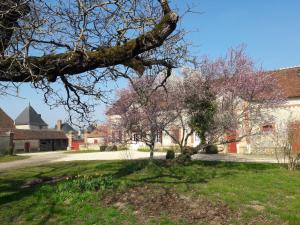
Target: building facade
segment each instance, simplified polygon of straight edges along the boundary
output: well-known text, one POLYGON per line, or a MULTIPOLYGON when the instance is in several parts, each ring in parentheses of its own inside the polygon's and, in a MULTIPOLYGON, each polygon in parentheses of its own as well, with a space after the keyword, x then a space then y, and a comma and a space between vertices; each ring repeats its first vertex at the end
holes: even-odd
MULTIPOLYGON (((267 111, 269 118, 273 118, 270 121, 255 125, 253 135, 244 138, 238 142, 232 142, 224 145, 225 152, 243 154, 268 154, 266 155, 275 154, 277 150, 279 152, 281 143, 287 139, 291 131, 295 134, 300 131, 300 126, 296 125, 300 123, 300 67, 282 69, 270 72, 273 77, 277 80, 279 89, 284 95, 286 97, 286 101, 267 111)), ((297 135, 292 135, 296 137, 291 144, 296 146, 300 141, 297 135)), ((242 136, 244 131, 238 128, 236 136, 242 136)), ((294 151, 300 151, 300 148, 294 151)), ((244 124, 247 123, 245 118, 244 124)))
POLYGON ((4 137, 10 135, 13 140, 13 147, 15 152, 30 152, 45 151, 66 150, 68 145, 68 139, 64 132, 55 130, 48 129, 48 125, 44 122, 40 115, 29 105, 21 112, 14 122, 3 110, 0 110, 0 136, 4 137))

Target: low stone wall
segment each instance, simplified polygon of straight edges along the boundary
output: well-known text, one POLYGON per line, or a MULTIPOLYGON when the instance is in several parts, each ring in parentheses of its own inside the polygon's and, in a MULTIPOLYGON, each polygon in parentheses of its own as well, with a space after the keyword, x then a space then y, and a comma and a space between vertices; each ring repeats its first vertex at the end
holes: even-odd
POLYGON ((80 144, 79 146, 79 150, 96 150, 100 151, 100 145, 96 144, 80 144))

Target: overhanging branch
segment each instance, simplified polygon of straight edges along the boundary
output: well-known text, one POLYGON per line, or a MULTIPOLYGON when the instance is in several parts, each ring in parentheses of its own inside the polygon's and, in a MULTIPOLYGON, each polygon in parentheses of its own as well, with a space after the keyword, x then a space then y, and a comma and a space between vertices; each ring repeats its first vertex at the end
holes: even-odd
MULTIPOLYGON (((31 82, 32 80, 39 81, 37 80, 47 79, 51 82, 56 82, 57 77, 65 75, 74 75, 79 74, 99 68, 104 68, 120 64, 129 65, 133 62, 132 60, 140 54, 161 46, 168 37, 175 29, 177 24, 178 18, 177 14, 171 10, 167 0, 159 0, 163 11, 163 16, 160 22, 150 31, 134 39, 128 41, 122 45, 118 46, 105 47, 103 46, 99 47, 94 51, 85 52, 71 51, 59 54, 53 54, 40 57, 28 57, 24 59, 17 59, 6 56, 0 59, 0 81, 23 82, 31 82)), ((144 71, 140 63, 139 67, 133 66, 140 74, 144 71)), ((148 66, 144 62, 143 66, 148 66)))

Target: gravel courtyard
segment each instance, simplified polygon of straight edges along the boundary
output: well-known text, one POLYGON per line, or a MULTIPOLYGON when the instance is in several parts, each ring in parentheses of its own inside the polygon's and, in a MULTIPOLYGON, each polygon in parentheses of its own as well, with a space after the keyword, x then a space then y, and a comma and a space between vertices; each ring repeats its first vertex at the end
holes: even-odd
MULTIPOLYGON (((16 168, 21 168, 46 164, 51 163, 68 161, 97 160, 128 160, 145 159, 149 158, 149 152, 141 152, 132 150, 130 151, 125 151, 103 152, 72 154, 66 154, 66 151, 47 152, 37 153, 26 153, 20 154, 26 156, 30 156, 30 158, 22 160, 14 161, 10 162, 0 163, 0 171, 16 168)), ((240 155, 236 154, 224 154, 219 154, 212 155, 204 154, 197 154, 192 157, 193 160, 216 161, 242 162, 248 162, 271 163, 276 163, 278 162, 276 158, 271 156, 240 155)), ((160 152, 155 152, 154 157, 157 159, 163 159, 166 153, 160 152)))

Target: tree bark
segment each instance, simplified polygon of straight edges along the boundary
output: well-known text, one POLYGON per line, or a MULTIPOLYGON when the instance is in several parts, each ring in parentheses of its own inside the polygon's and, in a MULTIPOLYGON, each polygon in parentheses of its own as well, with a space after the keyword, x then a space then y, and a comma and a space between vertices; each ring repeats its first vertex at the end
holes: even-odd
POLYGON ((3 57, 4 56, 4 52, 5 50, 8 46, 13 34, 14 29, 18 26, 17 21, 23 16, 29 13, 30 9, 28 3, 27 3, 22 0, 5 0, 0 2, 0 53, 3 57))
MULTIPOLYGON (((17 59, 3 56, 0 60, 0 81, 25 82, 30 82, 33 80, 38 81, 46 78, 51 82, 55 82, 58 77, 65 75, 74 75, 79 74, 99 68, 103 68, 121 64, 126 65, 136 65, 137 63, 132 61, 140 54, 156 48, 162 45, 167 38, 176 28, 178 18, 177 14, 170 9, 167 0, 160 0, 161 6, 163 10, 164 14, 160 22, 150 31, 134 39, 129 40, 124 45, 107 47, 99 46, 97 50, 83 53, 71 51, 63 53, 49 55, 38 57, 31 56, 26 58, 26 67, 24 67, 24 59, 17 59)), ((2 50, 2 55, 8 45, 7 41, 9 41, 12 33, 13 24, 28 11, 23 11, 25 12, 13 18, 9 17, 0 19, 0 23, 9 23, 5 31, 1 36, 3 43, 1 46, 2 50)), ((139 71, 143 71, 139 64, 139 71)))

